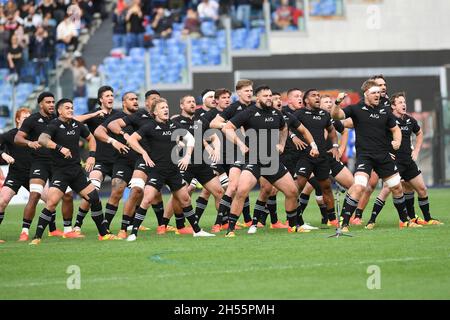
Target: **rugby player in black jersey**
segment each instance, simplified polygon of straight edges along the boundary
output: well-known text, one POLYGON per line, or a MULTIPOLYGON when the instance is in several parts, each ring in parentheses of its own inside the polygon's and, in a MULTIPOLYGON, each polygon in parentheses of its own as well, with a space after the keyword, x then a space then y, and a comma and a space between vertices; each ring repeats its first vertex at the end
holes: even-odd
MULTIPOLYGON (((330 165, 329 154, 336 159, 339 157, 336 130, 332 124, 330 114, 320 108, 320 95, 317 89, 309 89, 304 93, 303 98, 305 107, 295 112, 294 115, 311 133, 316 143, 320 154, 318 158, 313 158, 304 152, 301 155, 296 168, 297 183, 299 187, 299 191, 303 189, 312 172, 318 181, 323 194, 323 200, 327 207, 327 213, 330 220, 335 220, 334 198, 332 193, 330 179, 329 181, 330 165), (332 141, 332 148, 329 150, 325 134, 325 130, 328 134, 328 138, 332 141)), ((301 228, 304 219, 299 219, 298 223, 301 228)), ((300 211, 300 217, 304 212, 300 211)))
MULTIPOLYGON (((37 140, 46 127, 49 122, 56 117, 55 112, 55 102, 54 95, 49 92, 42 92, 37 99, 40 110, 24 120, 13 141, 20 146, 32 149, 31 153, 32 159, 29 176, 29 180, 30 193, 27 205, 25 206, 24 211, 22 231, 18 241, 27 241, 29 236, 29 229, 35 214, 37 204, 42 197, 44 201, 49 187, 44 188, 47 181, 51 179, 52 175, 51 158, 51 153, 40 145, 37 140)), ((62 213, 65 224, 68 224, 71 229, 73 210, 73 201, 72 192, 68 191, 63 195, 62 209, 62 213)), ((49 225, 49 236, 64 236, 64 232, 56 228, 55 219, 56 221, 56 212, 49 225)), ((77 233, 67 232, 66 237, 77 237, 77 233)))
POLYGON ((202 104, 201 108, 196 109, 195 112, 194 116, 197 120, 198 119, 204 115, 207 112, 211 110, 215 109, 216 105, 214 104, 216 103, 215 98, 215 91, 211 89, 205 89, 202 93, 201 95, 202 99, 202 104))
MULTIPOLYGON (((339 160, 337 160, 327 152, 327 157, 329 158, 330 166, 330 175, 343 187, 347 189, 350 188, 353 183, 353 176, 349 169, 339 160)), ((338 148, 339 159, 344 152, 348 139, 348 131, 340 120, 331 120, 331 121, 336 131, 340 133, 341 135, 340 145, 333 145, 333 143, 329 137, 327 139, 327 143, 326 150, 330 150, 334 147, 338 148)), ((320 98, 320 108, 326 112, 330 113, 334 102, 329 95, 322 95, 320 98)), ((301 209, 302 213, 307 207, 309 196, 313 189, 305 186, 300 197, 303 201, 300 202, 301 209)), ((338 222, 334 213, 331 213, 329 217, 326 212, 324 216, 322 213, 322 224, 326 224, 329 226, 333 226, 338 227, 338 222)))
MULTIPOLYGON (((18 192, 21 187, 23 187, 29 191, 29 172, 31 164, 30 148, 18 146, 14 142, 14 138, 23 121, 31 115, 30 110, 26 108, 19 108, 15 114, 15 121, 16 127, 0 135, 0 153, 1 159, 9 165, 8 174, 5 179, 3 186, 0 191, 0 225, 4 218, 6 208, 11 200, 18 192)), ((0 243, 4 242, 2 239, 0 243)))
MULTIPOLYGON (((78 121, 85 123, 93 135, 98 126, 102 124, 104 121, 119 111, 113 109, 114 101, 114 91, 112 87, 108 86, 103 86, 98 89, 98 94, 97 94, 99 106, 94 110, 85 114, 73 117, 78 121)), ((92 170, 89 174, 89 178, 91 182, 99 192, 103 181, 106 176, 113 177, 113 167, 117 156, 117 152, 112 145, 101 141, 96 138, 96 163, 92 170)), ((117 189, 113 189, 105 208, 105 216, 107 221, 111 220, 110 216, 115 214, 116 209, 122 195, 117 189)), ((80 233, 84 218, 89 210, 89 202, 82 198, 78 211, 74 228, 75 232, 80 233)))
MULTIPOLYGON (((209 126, 211 121, 216 117, 216 115, 224 111, 231 103, 231 91, 225 88, 222 88, 215 90, 214 95, 215 102, 214 107, 202 115, 201 118, 205 126, 209 126)), ((206 208, 210 194, 204 187, 196 201, 195 213, 200 218, 206 208)), ((223 189, 226 189, 228 185, 228 178, 226 170, 223 167, 221 163, 213 163, 210 164, 214 172, 218 177, 223 189)), ((221 159, 225 154, 223 146, 221 144, 205 143, 204 147, 210 155, 218 151, 221 159), (218 145, 219 149, 216 149, 218 145)), ((212 232, 215 233, 223 230, 222 225, 222 216, 220 211, 218 211, 215 223, 212 228, 212 232)), ((223 138, 223 134, 220 130, 216 130, 217 137, 221 137, 222 144, 225 139, 223 138)))
MULTIPOLYGON (((127 201, 124 206, 121 227, 118 236, 124 239, 127 237, 127 229, 131 229, 132 222, 134 213, 142 200, 145 184, 148 178, 148 169, 142 157, 138 157, 134 169, 129 185, 131 190, 127 201)), ((145 95, 145 109, 142 109, 137 112, 122 118, 117 119, 108 124, 108 128, 113 134, 122 135, 126 141, 131 133, 136 131, 150 121, 154 121, 151 109, 152 103, 156 100, 160 98, 159 92, 155 90, 148 90, 145 95)), ((158 194, 152 202, 152 207, 156 216, 158 225, 157 234, 165 232, 166 227, 163 222, 163 218, 164 208, 161 194, 158 194)), ((149 229, 141 225, 140 231, 149 229)))
MULTIPOLYGON (((139 108, 137 95, 133 92, 125 92, 122 97, 122 103, 123 109, 111 116, 96 128, 94 132, 95 138, 99 141, 110 144, 116 149, 116 156, 112 171, 112 195, 114 192, 115 198, 109 198, 117 202, 112 203, 112 205, 117 208, 122 197, 124 191, 130 181, 138 155, 138 154, 126 146, 126 141, 123 135, 115 134, 108 130, 108 126, 113 120, 124 118, 137 112, 139 108)), ((114 216, 112 214, 108 216, 111 221, 107 221, 107 226, 108 228, 114 216)))
MULTIPOLYGON (((391 105, 397 124, 400 128, 402 133, 402 142, 399 149, 395 152, 395 160, 401 177, 405 195, 405 201, 408 215, 411 220, 420 225, 438 225, 443 223, 431 217, 427 189, 422 174, 416 163, 423 141, 423 132, 415 119, 411 116, 407 114, 406 94, 402 91, 391 96, 391 105), (414 206, 414 190, 418 195, 418 200, 424 219, 416 217, 414 206), (416 142, 414 148, 412 148, 411 141, 412 134, 416 135, 416 142)), ((371 217, 365 228, 370 230, 375 227, 376 218, 382 209, 390 192, 388 187, 384 185, 374 204, 371 217)))
MULTIPOLYGON (((168 185, 175 199, 174 204, 178 203, 184 215, 191 225, 194 232, 194 237, 215 236, 201 230, 191 204, 191 199, 187 190, 187 187, 181 175, 180 170, 185 170, 188 168, 195 143, 195 139, 189 132, 181 128, 171 120, 169 118, 169 108, 166 100, 161 98, 154 101, 152 108, 155 121, 150 122, 131 135, 128 139, 129 145, 137 152, 142 155, 145 162, 150 168, 148 171, 148 178, 144 193, 144 197, 139 207, 136 211, 133 223, 132 233, 128 236, 127 241, 136 241, 138 230, 154 197, 159 193, 164 184, 168 185), (187 148, 185 156, 179 160, 177 164, 173 163, 172 154, 176 147, 176 140, 177 136, 182 136, 187 148), (145 138, 146 144, 142 146, 139 142, 145 138)), ((173 209, 177 212, 177 208, 173 209)))
POLYGON ((73 119, 73 102, 69 99, 60 99, 56 105, 58 112, 58 118, 52 120, 41 134, 38 139, 41 146, 51 151, 52 164, 53 169, 48 196, 45 207, 41 213, 35 235, 30 245, 39 245, 45 229, 52 219, 56 207, 69 186, 82 197, 90 203, 91 207, 91 215, 97 227, 99 234, 99 240, 114 240, 118 238, 107 232, 106 225, 103 223, 104 217, 101 204, 98 193, 95 187, 89 180, 81 166, 79 147, 80 138, 86 139, 89 146, 89 156, 86 161, 85 166, 85 171, 90 172, 95 164, 96 148, 95 138, 84 124, 73 119))
MULTIPOLYGON (((285 195, 285 206, 288 217, 296 217, 297 199, 298 193, 294 180, 286 168, 279 160, 279 154, 283 152, 288 130, 287 124, 284 120, 282 113, 272 108, 272 93, 270 88, 266 86, 259 86, 256 91, 256 105, 249 107, 232 117, 222 129, 228 139, 238 146, 245 158, 245 163, 242 167, 242 171, 239 177, 237 191, 232 202, 229 218, 229 226, 226 237, 235 237, 234 231, 236 223, 244 204, 246 198, 259 179, 265 179, 285 195), (246 136, 245 143, 239 138, 235 131, 242 127, 246 130, 246 136), (275 140, 276 146, 271 145, 275 140), (251 143, 252 149, 248 149, 251 143)), ((255 220, 259 221, 259 215, 265 212, 265 203, 257 201, 255 205, 255 220)), ((253 223, 248 233, 255 233, 257 225, 253 223)), ((296 231, 296 226, 292 225, 289 232, 296 231)))
MULTIPOLYGON (((237 190, 239 177, 243 165, 242 161, 236 158, 237 154, 239 151, 236 146, 224 141, 223 145, 224 151, 224 156, 221 162, 223 167, 227 173, 229 180, 227 189, 220 202, 219 211, 222 217, 224 226, 223 228, 228 228, 227 224, 232 200, 237 190)), ((230 119, 238 114, 250 106, 255 105, 252 101, 253 93, 253 81, 246 79, 242 79, 237 82, 235 87, 239 100, 233 103, 227 108, 213 119, 210 124, 210 128, 222 129, 230 119)), ((241 227, 250 227, 252 224, 252 218, 250 214, 250 205, 248 197, 245 201, 243 209, 244 223, 241 227)))
POLYGON ((399 228, 410 227, 415 227, 420 226, 409 220, 406 212, 405 199, 401 183, 401 179, 396 165, 390 154, 391 148, 398 150, 401 144, 402 136, 400 128, 397 125, 394 117, 390 111, 385 107, 379 105, 380 101, 380 88, 374 80, 366 80, 361 88, 365 99, 358 104, 349 106, 343 110, 338 106, 346 95, 341 93, 336 100, 336 103, 332 110, 332 115, 335 120, 347 118, 351 118, 356 132, 356 154, 357 158, 356 167, 356 171, 354 177, 355 184, 349 189, 345 199, 342 211, 343 220, 342 225, 342 231, 347 233, 351 217, 357 206, 359 199, 367 186, 370 175, 373 169, 378 175, 385 182, 392 192, 394 197, 394 204, 398 212, 400 221, 399 228), (393 138, 391 142, 388 132, 392 133, 393 138))

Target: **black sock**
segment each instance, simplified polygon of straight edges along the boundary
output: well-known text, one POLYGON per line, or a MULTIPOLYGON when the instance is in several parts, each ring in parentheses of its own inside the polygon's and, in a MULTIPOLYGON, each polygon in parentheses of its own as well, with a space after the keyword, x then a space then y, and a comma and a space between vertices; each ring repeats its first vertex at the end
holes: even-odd
POLYGON ((277 199, 276 195, 268 198, 267 204, 267 208, 269 212, 271 220, 271 224, 275 224, 278 222, 277 209, 277 199))
MULTIPOLYGON (((328 212, 327 207, 325 203, 322 203, 324 204, 319 205, 320 213, 321 211, 322 220, 322 224, 326 224, 328 221, 329 220, 328 216, 328 212)), ((333 211, 334 213, 334 210, 333 211)))
POLYGON ((54 212, 51 217, 51 220, 48 225, 49 227, 49 231, 52 232, 56 230, 56 212, 54 212))
POLYGON ((24 218, 23 220, 22 227, 23 228, 25 228, 30 229, 32 221, 33 220, 29 220, 24 218))
POLYGON ((341 212, 341 216, 343 217, 343 221, 342 225, 344 226, 348 226, 349 224, 350 219, 354 212, 357 208, 358 202, 358 200, 354 199, 347 193, 344 201, 344 205, 341 212))
MULTIPOLYGON (((267 218, 269 214, 269 212, 267 208, 267 204, 266 203, 265 210, 264 212, 260 214, 258 222, 265 226, 267 222, 267 218)), ((254 220, 254 217, 253 218, 254 220)))
POLYGON ((78 210, 78 215, 77 213, 75 227, 77 227, 81 228, 81 227, 83 223, 84 219, 88 212, 88 210, 84 210, 80 208, 78 210))
POLYGON ((122 217, 121 230, 127 231, 128 226, 130 226, 131 225, 133 221, 133 217, 131 217, 125 214, 123 214, 122 217))
POLYGON ((425 198, 418 198, 420 208, 423 214, 425 221, 428 221, 432 219, 430 214, 429 203, 428 197, 423 197, 425 198))
POLYGON ((327 220, 332 221, 337 219, 335 209, 333 208, 329 208, 331 209, 326 209, 327 219, 327 220))
POLYGON ((245 200, 244 206, 243 209, 243 214, 244 220, 246 223, 252 221, 252 218, 250 212, 250 201, 248 196, 245 200))
POLYGON ((147 209, 145 209, 141 207, 139 207, 136 211, 134 216, 132 232, 130 233, 137 236, 138 231, 140 226, 144 220, 147 212, 147 209))
POLYGON ((304 223, 303 216, 302 218, 303 213, 301 205, 298 205, 296 211, 296 217, 297 225, 302 226, 304 223))
MULTIPOLYGON (((257 200, 254 207, 254 214, 253 216, 252 225, 257 226, 257 224, 262 214, 264 214, 266 211, 266 207, 265 209, 266 202, 265 202, 258 200, 257 200)), ((267 215, 266 216, 267 218, 267 215)))
POLYGON ((289 223, 289 227, 294 227, 298 224, 297 219, 297 210, 292 210, 294 211, 286 211, 287 218, 289 223))
POLYGON ((176 226, 177 229, 181 229, 185 227, 185 215, 184 217, 183 213, 175 213, 174 216, 175 216, 176 226))
POLYGON ((52 216, 56 213, 50 211, 45 208, 44 208, 41 213, 39 217, 38 223, 35 236, 34 235, 34 239, 41 239, 46 227, 49 225, 52 220, 52 216))
MULTIPOLYGON (((222 198, 219 203, 218 214, 219 215, 220 214, 222 218, 221 219, 222 226, 223 225, 227 223, 228 223, 228 217, 230 210, 231 206, 232 198, 225 194, 224 194, 222 198)), ((215 220, 218 221, 219 217, 215 220)))
POLYGON ((230 232, 234 231, 236 224, 236 223, 239 218, 240 217, 232 213, 229 214, 229 219, 228 232, 230 232))
POLYGON ((100 201, 97 202, 92 204, 91 205, 91 217, 94 222, 96 225, 99 234, 102 236, 106 235, 108 232, 108 225, 106 219, 105 219, 103 214, 102 205, 100 201))
POLYGON ((195 213, 197 216, 199 220, 202 216, 207 206, 208 202, 208 200, 202 197, 198 197, 196 201, 196 204, 195 213))
POLYGON ((167 228, 168 223, 169 225, 170 219, 170 218, 163 217, 162 220, 163 226, 164 224, 167 228))
POLYGON ((163 202, 162 202, 152 205, 152 208, 154 212, 157 219, 158 226, 159 226, 163 225, 163 219, 164 209, 163 202))
POLYGON ((401 197, 397 198, 394 197, 393 200, 395 208, 396 207, 399 217, 402 222, 404 222, 408 221, 408 217, 406 209, 405 198, 403 194, 401 197))
POLYGON ((377 197, 373 206, 372 212, 370 220, 370 222, 375 223, 378 215, 381 211, 385 204, 385 201, 382 200, 377 197))
POLYGON ((4 218, 4 212, 0 212, 0 224, 1 224, 4 218))
POLYGON ((414 192, 408 193, 405 192, 404 194, 405 198, 405 204, 408 216, 410 219, 414 219, 416 216, 414 205, 414 192))
POLYGON ((188 207, 183 208, 183 213, 185 217, 189 222, 191 225, 193 229, 194 233, 201 231, 201 229, 198 224, 198 218, 195 214, 193 209, 191 205, 187 206, 188 207))
POLYGON ((362 218, 363 214, 363 210, 359 208, 358 207, 355 211, 355 218, 363 219, 362 218))
POLYGON ((299 225, 303 225, 304 223, 302 216, 306 207, 307 207, 309 200, 310 196, 303 193, 301 193, 298 199, 297 216, 298 214, 297 218, 299 225))
POLYGON ((109 230, 110 226, 110 225, 118 209, 119 208, 109 203, 107 203, 105 209, 105 219, 107 222, 107 227, 109 230))
POLYGON ((63 219, 63 224, 65 228, 73 226, 72 225, 72 219, 63 219))

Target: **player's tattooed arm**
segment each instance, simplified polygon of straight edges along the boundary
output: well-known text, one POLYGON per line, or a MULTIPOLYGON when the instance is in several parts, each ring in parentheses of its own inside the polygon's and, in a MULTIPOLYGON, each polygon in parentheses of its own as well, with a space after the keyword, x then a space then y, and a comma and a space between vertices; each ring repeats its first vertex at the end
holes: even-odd
POLYGON ((70 150, 58 144, 51 140, 51 136, 48 134, 44 132, 45 133, 41 133, 38 139, 39 144, 43 147, 56 150, 62 154, 65 158, 70 158, 72 157, 71 152, 70 150))
POLYGON ((19 130, 15 136, 14 141, 15 144, 25 147, 28 146, 29 148, 36 149, 40 148, 41 146, 38 141, 31 141, 27 139, 27 133, 23 132, 24 131, 19 130))
POLYGON ((310 155, 313 157, 318 157, 319 155, 319 153, 317 145, 315 142, 313 137, 308 129, 302 124, 296 130, 303 136, 306 141, 311 147, 310 155))
POLYGON ((216 115, 216 117, 212 120, 210 124, 210 128, 221 129, 223 129, 224 128, 226 124, 225 119, 220 116, 221 115, 216 115))
POLYGON ((119 118, 110 122, 108 125, 108 129, 113 133, 118 135, 121 134, 123 135, 125 133, 121 130, 126 126, 126 124, 123 119, 119 118))

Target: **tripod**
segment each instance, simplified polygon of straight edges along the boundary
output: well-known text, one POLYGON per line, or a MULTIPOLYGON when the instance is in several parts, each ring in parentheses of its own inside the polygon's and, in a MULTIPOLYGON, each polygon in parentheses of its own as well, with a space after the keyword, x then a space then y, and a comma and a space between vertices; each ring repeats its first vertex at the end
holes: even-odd
POLYGON ((338 225, 335 234, 328 236, 328 238, 338 238, 342 236, 350 237, 354 237, 352 235, 345 233, 343 233, 341 229, 340 216, 341 209, 340 204, 340 195, 346 192, 346 189, 340 185, 337 181, 334 181, 335 186, 335 190, 334 195, 336 206, 338 225))

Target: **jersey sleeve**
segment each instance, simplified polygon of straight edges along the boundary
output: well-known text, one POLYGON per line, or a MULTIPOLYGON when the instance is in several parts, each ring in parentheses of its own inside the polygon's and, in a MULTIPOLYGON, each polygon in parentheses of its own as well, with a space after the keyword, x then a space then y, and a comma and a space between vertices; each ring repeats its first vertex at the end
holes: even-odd
POLYGON ((346 118, 350 118, 354 116, 354 107, 355 106, 352 105, 348 106, 342 109, 344 111, 345 117, 346 118))
POLYGON ((222 111, 219 115, 225 120, 230 120, 233 116, 235 112, 235 108, 231 106, 229 106, 229 107, 222 111))
POLYGON ((90 134, 90 132, 86 125, 82 124, 84 123, 79 123, 81 129, 80 130, 80 136, 83 138, 87 138, 90 134))
POLYGON ((326 124, 326 128, 328 128, 333 125, 331 118, 331 115, 327 113, 326 115, 327 119, 325 120, 327 120, 326 124))
POLYGON ((43 132, 43 133, 47 134, 52 138, 53 138, 58 128, 58 127, 56 123, 57 122, 51 121, 47 126, 43 132))
POLYGON ((337 120, 333 120, 331 121, 336 131, 342 134, 344 132, 345 128, 342 122, 343 121, 337 120))
POLYGON ((30 134, 31 130, 32 130, 34 121, 30 118, 32 117, 27 117, 23 122, 19 130, 27 134, 27 135, 30 134))
MULTIPOLYGON (((241 112, 230 119, 228 120, 237 128, 241 128, 239 127, 244 126, 250 117, 250 113, 249 110, 244 110, 246 111, 241 112)), ((227 110, 226 108, 225 111, 227 110)))
POLYGON ((397 126, 396 119, 395 121, 395 116, 391 113, 388 114, 387 124, 388 128, 392 129, 393 128, 396 126, 397 126))
POLYGON ((287 121, 289 128, 296 130, 297 128, 301 126, 302 122, 301 124, 300 120, 296 118, 296 117, 291 114, 287 113, 288 120, 287 121))
POLYGON ((413 123, 412 127, 412 131, 416 134, 421 130, 421 128, 416 119, 415 119, 411 117, 412 125, 413 123))
POLYGON ((279 128, 281 129, 286 126, 287 123, 286 122, 284 119, 282 114, 280 113, 282 112, 278 112, 279 118, 280 119, 279 122, 279 128))
POLYGON ((138 133, 141 138, 147 137, 151 136, 151 132, 152 132, 154 128, 152 123, 147 123, 149 124, 146 124, 137 130, 136 133, 138 133))

